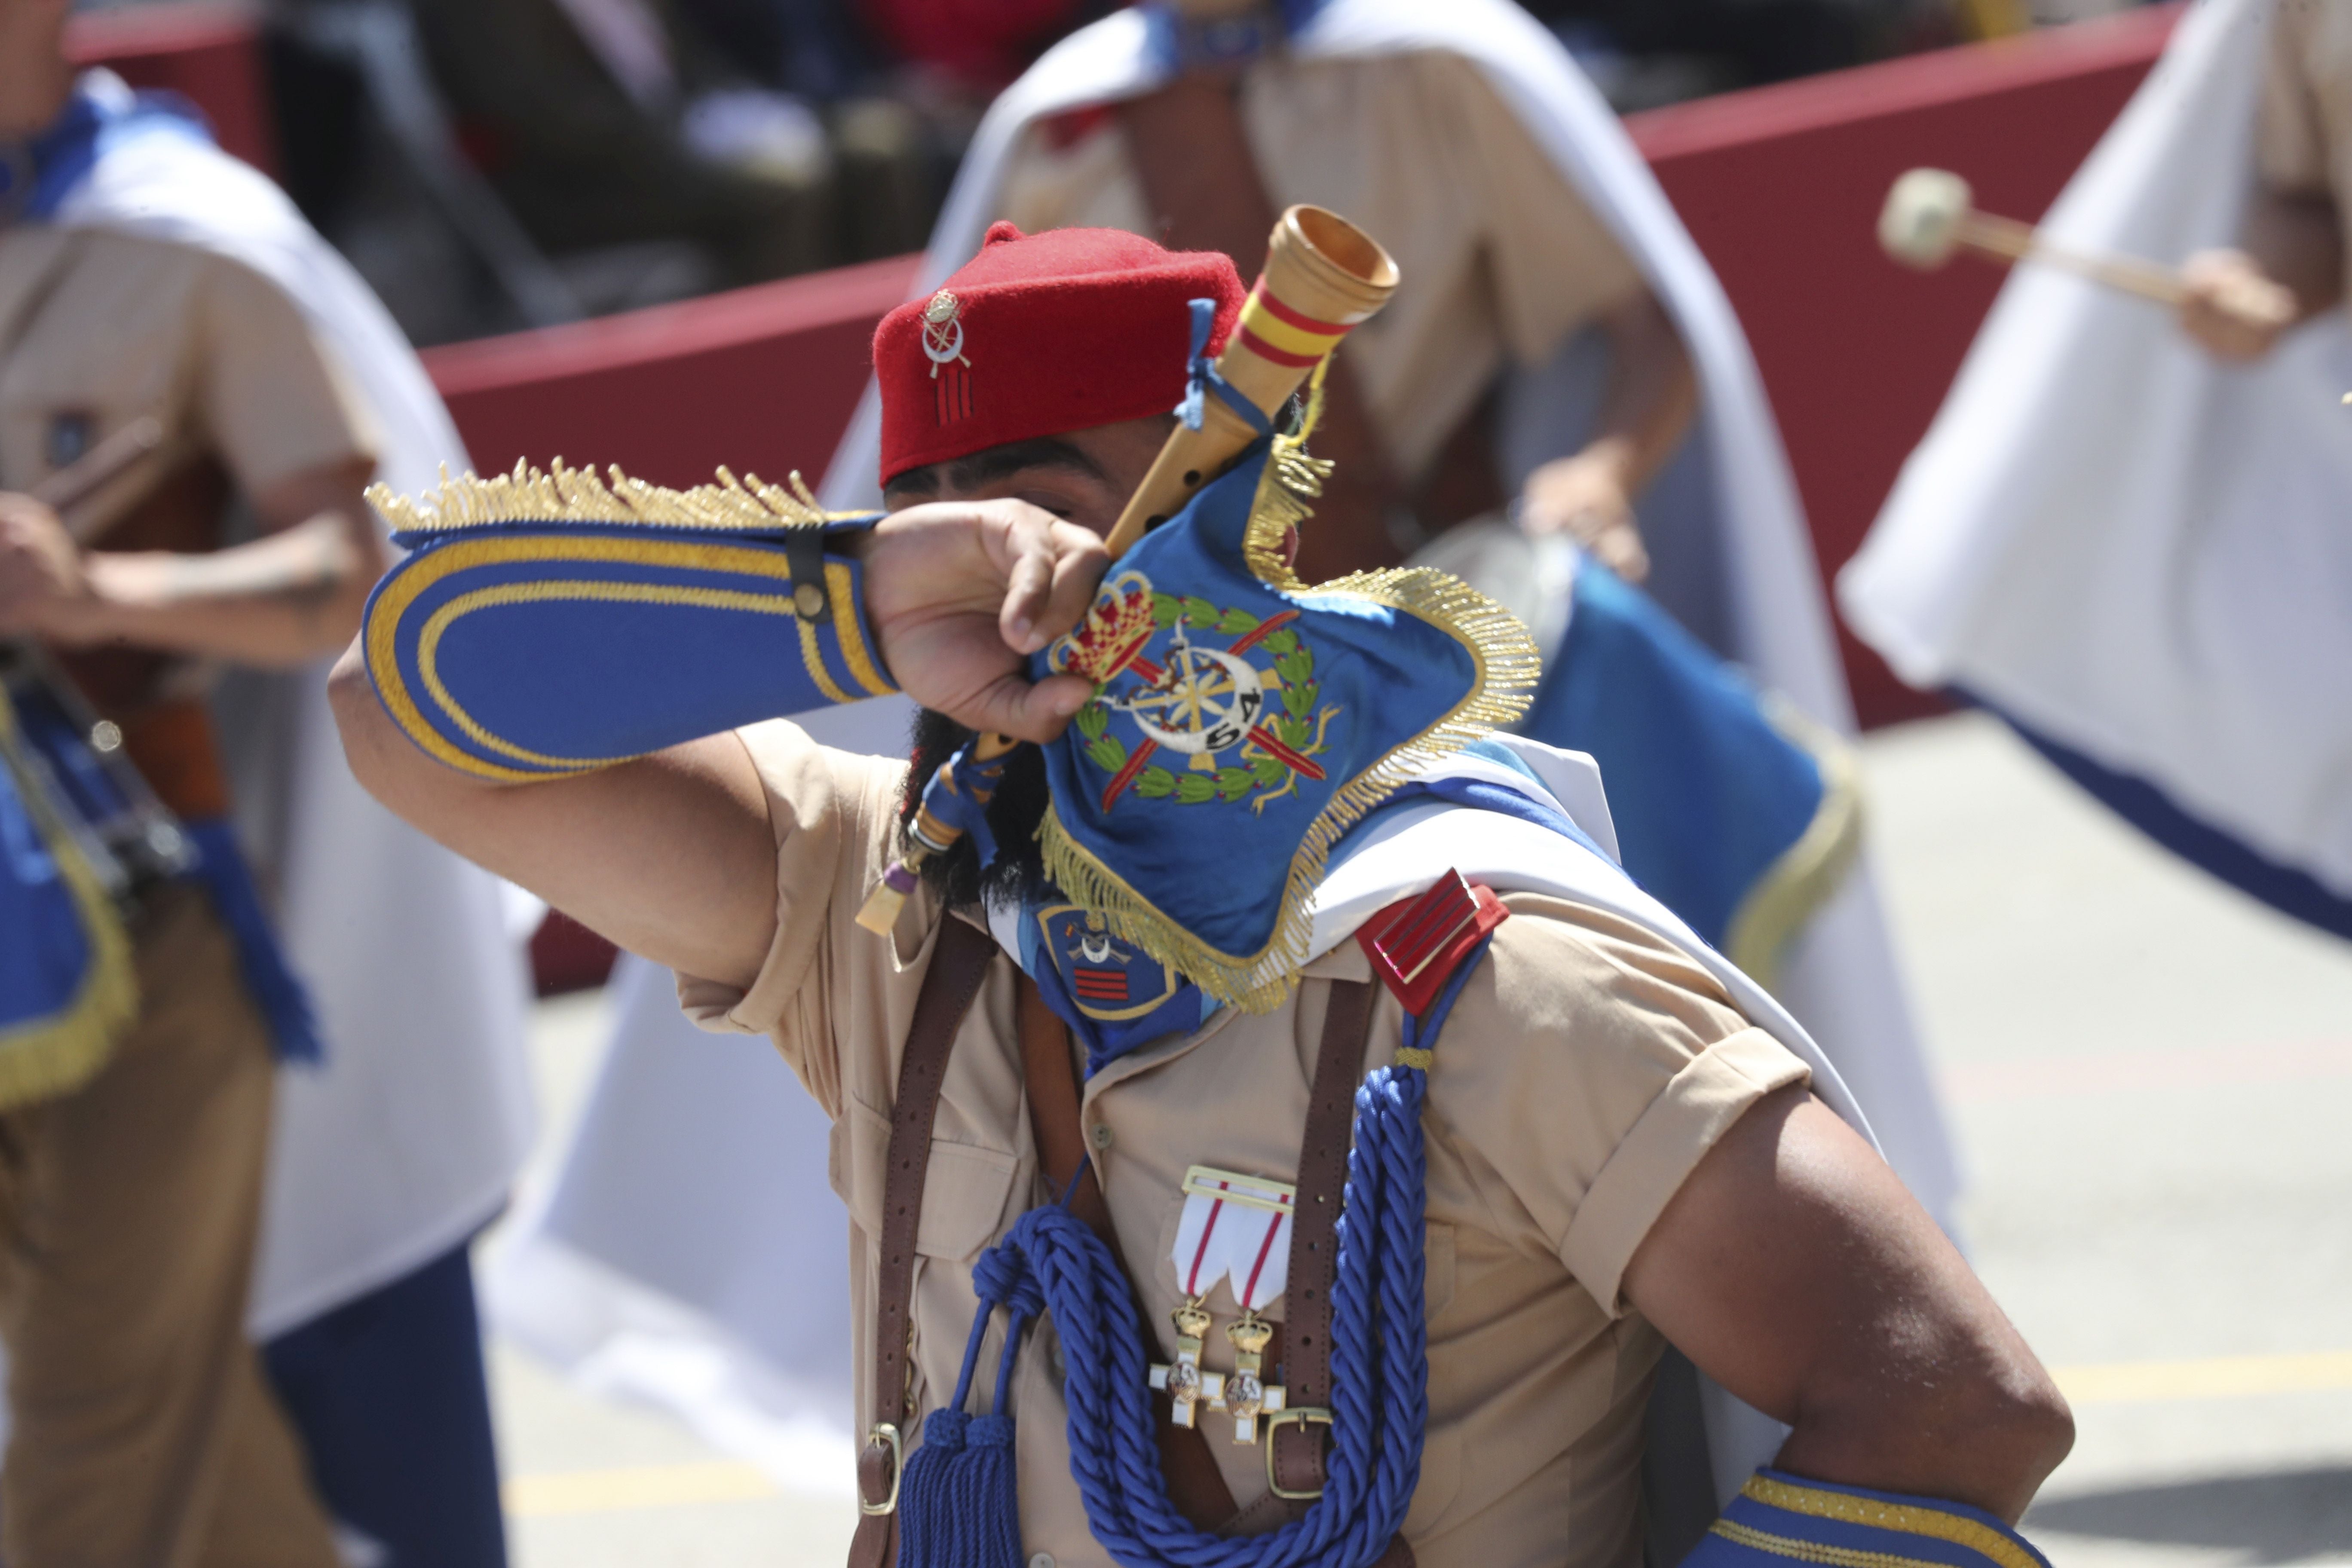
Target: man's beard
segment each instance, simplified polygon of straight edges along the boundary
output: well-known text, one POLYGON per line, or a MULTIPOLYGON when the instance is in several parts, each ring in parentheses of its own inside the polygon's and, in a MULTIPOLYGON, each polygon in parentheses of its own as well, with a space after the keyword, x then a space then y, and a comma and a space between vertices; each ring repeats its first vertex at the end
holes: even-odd
MULTIPOLYGON (((1046 884, 1036 835, 1050 799, 1043 753, 1035 746, 1023 743, 1008 758, 986 815, 1000 852, 998 859, 983 870, 970 836, 961 838, 948 855, 929 857, 919 874, 943 901, 952 907, 972 907, 986 903, 1013 904, 1041 892, 1046 884)), ((911 763, 898 812, 902 832, 913 820, 924 790, 940 765, 976 734, 937 710, 920 710, 914 723, 911 763)))

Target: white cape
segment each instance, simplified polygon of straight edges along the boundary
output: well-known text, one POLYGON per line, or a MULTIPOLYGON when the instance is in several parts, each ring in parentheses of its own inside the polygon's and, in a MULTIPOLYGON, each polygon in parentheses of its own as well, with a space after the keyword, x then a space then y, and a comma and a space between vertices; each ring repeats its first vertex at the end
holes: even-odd
MULTIPOLYGON (((1839 587, 1849 619, 1907 682, 1927 689, 1956 684, 2110 769, 2155 782, 2179 807, 2352 898, 2352 710, 2341 685, 2352 665, 2352 416, 2339 403, 2352 384, 2352 328, 2340 310, 2299 330, 2267 361, 2245 369, 2216 363, 2185 338, 2165 310, 2052 270, 2021 267, 2007 282, 1938 416, 1839 587)), ((2202 0, 2182 20, 2166 54, 2042 224, 2054 242, 2173 262, 2200 248, 2232 244, 2252 184, 2254 121, 2265 56, 2268 0, 2202 0)))
MULTIPOLYGON (((288 958, 316 1005, 326 1051, 324 1064, 281 1068, 250 1324, 257 1338, 272 1337, 404 1275, 467 1238, 499 1210, 533 1130, 523 1044, 529 986, 520 946, 507 919, 501 884, 409 829, 368 796, 349 772, 326 701, 323 664, 288 678, 238 678, 224 689, 224 725, 236 766, 241 836, 254 859, 288 958)), ((140 135, 107 151, 53 221, 205 249, 255 270, 291 297, 367 401, 383 441, 379 477, 395 489, 415 493, 467 465, 463 445, 408 342, 369 289, 268 178, 205 143, 168 130, 140 135)))

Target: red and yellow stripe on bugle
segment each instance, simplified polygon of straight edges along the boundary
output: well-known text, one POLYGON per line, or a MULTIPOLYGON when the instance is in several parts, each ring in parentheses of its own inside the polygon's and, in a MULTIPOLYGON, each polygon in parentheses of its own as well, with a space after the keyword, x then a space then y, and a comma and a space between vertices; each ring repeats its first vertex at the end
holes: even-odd
POLYGON ((1310 368, 1328 355, 1356 323, 1335 323, 1318 320, 1288 307, 1268 293, 1262 277, 1244 301, 1235 331, 1239 340, 1255 353, 1275 363, 1294 368, 1310 368))

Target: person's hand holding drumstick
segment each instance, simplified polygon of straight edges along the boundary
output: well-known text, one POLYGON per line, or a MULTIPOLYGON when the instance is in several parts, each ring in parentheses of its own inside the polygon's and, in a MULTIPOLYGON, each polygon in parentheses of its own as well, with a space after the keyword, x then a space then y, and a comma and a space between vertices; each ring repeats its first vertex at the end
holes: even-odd
POLYGON ((2247 226, 2247 250, 2218 249, 2194 254, 2178 271, 2137 258, 2091 254, 2053 243, 2026 223, 1977 210, 1968 181, 1947 171, 1916 168, 1901 176, 1891 189, 1878 225, 1882 247, 1896 260, 1925 270, 1938 268, 1964 247, 2005 262, 2031 261, 2061 268, 2174 310, 2185 332, 2220 358, 2248 362, 2267 353, 2288 328, 2333 304, 2342 295, 2341 252, 2332 205, 2289 201, 2267 193, 2258 197, 2247 226), (2324 216, 2301 209, 2326 205, 2324 216))

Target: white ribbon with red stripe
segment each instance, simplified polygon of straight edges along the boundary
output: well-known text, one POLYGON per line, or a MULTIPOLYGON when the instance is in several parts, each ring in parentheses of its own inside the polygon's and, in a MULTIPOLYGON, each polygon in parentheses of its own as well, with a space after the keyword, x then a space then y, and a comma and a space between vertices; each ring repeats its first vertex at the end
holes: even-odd
POLYGON ((1185 1204, 1171 1254, 1178 1285, 1189 1300, 1205 1297, 1223 1280, 1230 1280, 1234 1300, 1244 1310, 1255 1312, 1282 1293, 1286 1286, 1295 1186, 1271 1180, 1194 1165, 1184 1181, 1185 1204))

